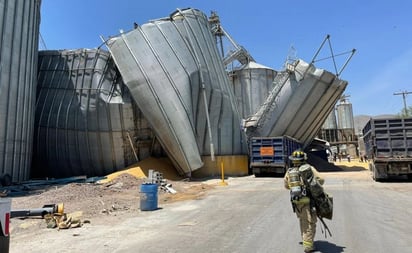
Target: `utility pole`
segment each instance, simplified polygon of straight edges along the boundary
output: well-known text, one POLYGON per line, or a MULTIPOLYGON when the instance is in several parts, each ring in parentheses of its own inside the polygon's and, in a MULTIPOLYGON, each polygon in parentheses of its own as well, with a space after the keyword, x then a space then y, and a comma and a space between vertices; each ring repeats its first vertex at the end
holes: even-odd
POLYGON ((406 96, 408 94, 412 94, 412 92, 408 91, 404 91, 396 93, 392 94, 394 95, 401 95, 403 96, 404 110, 405 115, 407 112, 406 96))

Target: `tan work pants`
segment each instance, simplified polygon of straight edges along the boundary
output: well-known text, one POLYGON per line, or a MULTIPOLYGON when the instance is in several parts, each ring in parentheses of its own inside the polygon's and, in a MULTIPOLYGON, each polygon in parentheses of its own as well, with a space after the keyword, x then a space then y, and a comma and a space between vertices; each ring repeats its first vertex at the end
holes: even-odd
POLYGON ((303 246, 306 248, 313 248, 313 242, 316 232, 316 224, 317 220, 316 211, 311 209, 310 204, 296 204, 296 208, 295 210, 300 223, 300 228, 302 239, 303 246))

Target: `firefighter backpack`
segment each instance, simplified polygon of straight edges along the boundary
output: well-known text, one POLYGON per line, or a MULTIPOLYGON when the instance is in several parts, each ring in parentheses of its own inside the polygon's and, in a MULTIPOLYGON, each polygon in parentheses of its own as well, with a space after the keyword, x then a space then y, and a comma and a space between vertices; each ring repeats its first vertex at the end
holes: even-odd
POLYGON ((317 211, 317 215, 322 218, 332 219, 333 213, 333 197, 329 194, 325 192, 322 186, 317 179, 313 174, 310 165, 306 164, 299 167, 299 171, 303 181, 309 191, 312 200, 317 211))

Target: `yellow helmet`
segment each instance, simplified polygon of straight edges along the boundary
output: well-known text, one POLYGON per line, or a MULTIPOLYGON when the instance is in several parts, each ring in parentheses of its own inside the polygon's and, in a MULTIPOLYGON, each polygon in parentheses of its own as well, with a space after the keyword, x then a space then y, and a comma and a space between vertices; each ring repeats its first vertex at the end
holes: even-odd
POLYGON ((291 163, 301 163, 307 160, 307 154, 301 150, 295 150, 291 155, 290 157, 289 155, 289 159, 293 162, 291 163))

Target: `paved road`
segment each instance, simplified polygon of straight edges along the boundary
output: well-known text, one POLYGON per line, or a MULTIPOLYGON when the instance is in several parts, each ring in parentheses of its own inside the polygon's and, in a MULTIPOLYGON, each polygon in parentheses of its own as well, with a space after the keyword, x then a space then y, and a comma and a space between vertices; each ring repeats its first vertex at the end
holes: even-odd
MULTIPOLYGON (((303 252, 299 236, 298 221, 291 208, 288 191, 283 188, 282 178, 257 178, 251 177, 229 178, 227 186, 223 186, 211 191, 205 199, 187 201, 160 206, 160 210, 137 213, 135 218, 130 218, 115 226, 98 226, 91 224, 75 230, 56 231, 50 230, 43 234, 28 238, 18 238, 18 242, 12 239, 10 252, 127 252, 161 253, 176 252, 182 253, 223 252, 261 252, 288 253, 303 252)), ((350 252, 376 253, 383 252, 392 252, 401 253, 412 252, 412 228, 411 224, 412 210, 412 183, 399 181, 380 183, 372 181, 367 171, 324 173, 326 181, 324 186, 326 190, 334 196, 334 216, 332 221, 326 220, 332 233, 332 237, 322 234, 319 222, 315 245, 319 252, 329 253, 350 252)))

